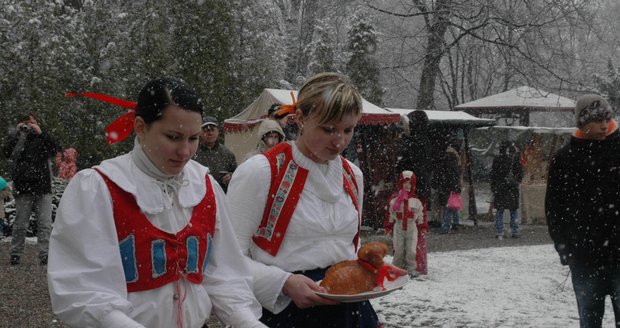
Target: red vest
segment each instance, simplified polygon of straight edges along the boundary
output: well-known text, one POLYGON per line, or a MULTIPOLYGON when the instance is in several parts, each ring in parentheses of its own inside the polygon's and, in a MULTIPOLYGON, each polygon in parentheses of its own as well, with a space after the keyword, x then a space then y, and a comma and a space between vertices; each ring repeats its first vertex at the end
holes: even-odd
MULTIPOLYGON (((270 165, 271 173, 271 181, 269 193, 261 222, 256 233, 252 238, 257 246, 274 257, 278 252, 298 201, 303 190, 308 174, 308 170, 301 167, 293 160, 292 145, 286 142, 277 145, 264 153, 270 165)), ((358 230, 353 241, 356 248, 358 244, 361 221, 361 214, 357 199, 358 189, 354 174, 346 159, 341 157, 343 168, 343 186, 351 198, 354 205, 358 212, 358 230)))
POLYGON ((104 179, 111 195, 113 206, 113 212, 121 256, 128 292, 134 292, 154 289, 178 280, 183 276, 190 282, 198 284, 202 282, 204 270, 208 262, 215 230, 216 214, 216 205, 215 198, 209 177, 206 175, 206 194, 199 204, 194 207, 189 223, 180 231, 174 234, 163 231, 154 226, 140 210, 133 195, 123 190, 105 175, 97 170, 104 179))

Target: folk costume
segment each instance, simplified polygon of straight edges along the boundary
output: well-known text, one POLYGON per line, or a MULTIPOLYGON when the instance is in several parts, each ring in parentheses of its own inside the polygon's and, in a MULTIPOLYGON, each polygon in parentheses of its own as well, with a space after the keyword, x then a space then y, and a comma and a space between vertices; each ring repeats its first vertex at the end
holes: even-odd
POLYGON ((136 141, 133 152, 103 162, 94 168, 80 171, 71 181, 65 191, 58 210, 51 241, 48 277, 52 308, 62 321, 72 326, 93 327, 202 327, 213 311, 222 321, 235 327, 263 327, 257 319, 260 315, 260 307, 251 292, 251 277, 243 274, 249 271, 235 240, 223 191, 208 173, 208 169, 194 161, 190 161, 178 176, 167 176, 157 169, 136 141))
POLYGON ((264 308, 261 321, 269 326, 322 327, 376 327, 379 321, 369 302, 343 303, 333 306, 320 306, 302 310, 297 308, 290 298, 282 293, 283 285, 292 273, 301 273, 316 281, 321 280, 327 267, 344 260, 356 259, 363 195, 363 176, 361 170, 344 158, 339 157, 324 164, 319 164, 302 154, 294 142, 285 142, 277 145, 260 156, 253 156, 239 166, 232 178, 227 194, 231 207, 231 215, 242 251, 250 258, 250 267, 254 277, 254 293, 264 308))
POLYGON ((417 275, 416 251, 418 246, 418 225, 423 224, 424 210, 422 202, 417 198, 416 191, 416 175, 411 171, 404 171, 399 175, 398 186, 399 191, 393 195, 389 201, 389 219, 393 227, 393 239, 392 237, 394 251, 393 264, 396 266, 408 271, 409 275, 417 275), (402 187, 405 180, 409 180, 412 187, 408 190, 402 187))

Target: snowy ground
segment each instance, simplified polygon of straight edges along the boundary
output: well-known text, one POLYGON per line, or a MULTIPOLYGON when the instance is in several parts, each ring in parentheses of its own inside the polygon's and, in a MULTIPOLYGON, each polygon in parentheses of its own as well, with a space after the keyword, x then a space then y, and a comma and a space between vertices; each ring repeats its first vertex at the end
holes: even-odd
MULTIPOLYGON (((413 280, 402 289, 380 298, 371 301, 378 313, 385 327, 524 327, 549 328, 579 327, 577 308, 568 268, 561 266, 552 245, 476 249, 472 250, 429 253, 428 258, 429 273, 426 280, 413 280)), ((603 327, 614 327, 613 311, 608 297, 603 327)))

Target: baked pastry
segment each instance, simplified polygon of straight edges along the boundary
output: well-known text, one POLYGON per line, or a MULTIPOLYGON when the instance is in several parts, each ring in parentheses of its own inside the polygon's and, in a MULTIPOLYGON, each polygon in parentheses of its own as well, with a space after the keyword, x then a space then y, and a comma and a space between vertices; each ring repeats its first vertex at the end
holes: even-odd
POLYGON ((394 280, 397 277, 406 274, 406 271, 385 264, 383 260, 388 250, 387 244, 380 242, 371 242, 362 246, 357 253, 359 259, 353 260, 341 261, 332 266, 326 271, 325 276, 320 285, 326 289, 328 294, 352 295, 372 291, 378 287, 384 291, 383 283, 384 279, 394 280))

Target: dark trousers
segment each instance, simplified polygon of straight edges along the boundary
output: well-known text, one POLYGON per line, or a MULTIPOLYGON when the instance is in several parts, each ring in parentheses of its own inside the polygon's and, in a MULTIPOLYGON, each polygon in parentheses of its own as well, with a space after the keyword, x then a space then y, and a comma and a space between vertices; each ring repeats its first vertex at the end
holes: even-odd
MULTIPOLYGON (((379 322, 376 314, 369 301, 349 303, 341 303, 337 305, 333 305, 317 306, 300 310, 292 301, 281 313, 274 314, 263 308, 263 314, 260 320, 266 325, 270 327, 293 327, 298 328, 311 327, 328 328, 326 327, 341 328, 374 328, 379 327, 379 322)), ((297 272, 307 276, 315 281, 323 279, 325 273, 325 269, 318 269, 301 272, 297 272)))
POLYGON ((573 286, 575 292, 580 319, 580 328, 598 328, 602 327, 602 320, 604 315, 606 295, 610 295, 616 324, 616 327, 620 327, 620 264, 609 266, 587 266, 579 264, 571 264, 570 267, 573 286))

